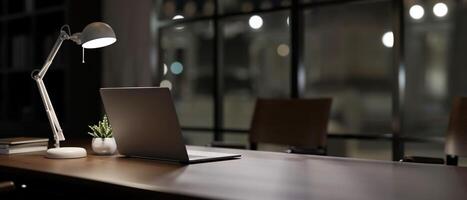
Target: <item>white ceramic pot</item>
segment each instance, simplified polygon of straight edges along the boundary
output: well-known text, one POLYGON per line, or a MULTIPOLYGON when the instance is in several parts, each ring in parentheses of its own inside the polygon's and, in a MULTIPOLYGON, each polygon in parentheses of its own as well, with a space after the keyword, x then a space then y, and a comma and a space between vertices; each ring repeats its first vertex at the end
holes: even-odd
POLYGON ((92 141, 92 149, 96 154, 103 155, 109 155, 114 154, 117 148, 116 143, 114 138, 113 137, 111 138, 93 138, 92 141))

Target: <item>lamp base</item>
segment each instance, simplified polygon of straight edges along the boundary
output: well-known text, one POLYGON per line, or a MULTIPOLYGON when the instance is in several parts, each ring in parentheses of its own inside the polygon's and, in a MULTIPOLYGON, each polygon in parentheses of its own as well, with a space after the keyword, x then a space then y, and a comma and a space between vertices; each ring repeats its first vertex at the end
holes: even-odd
POLYGON ((58 148, 51 148, 47 150, 46 158, 57 159, 65 159, 82 158, 87 156, 87 153, 85 149, 84 148, 76 147, 62 147, 58 148))

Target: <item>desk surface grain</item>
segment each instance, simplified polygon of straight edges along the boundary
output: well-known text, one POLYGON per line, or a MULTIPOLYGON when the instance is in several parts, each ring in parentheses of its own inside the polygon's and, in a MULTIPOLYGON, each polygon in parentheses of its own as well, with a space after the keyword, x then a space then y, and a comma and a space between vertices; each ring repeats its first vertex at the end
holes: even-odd
POLYGON ((241 159, 185 165, 164 162, 153 160, 130 158, 119 156, 96 156, 91 154, 81 159, 57 160, 44 158, 43 154, 0 155, 0 173, 8 173, 29 172, 59 176, 71 180, 83 180, 103 184, 108 184, 137 189, 155 193, 176 194, 192 197, 214 199, 330 199, 362 200, 367 199, 395 199, 399 200, 412 199, 467 199, 467 168, 436 165, 376 161, 329 157, 313 156, 266 152, 199 147, 188 147, 192 149, 243 154, 241 159))

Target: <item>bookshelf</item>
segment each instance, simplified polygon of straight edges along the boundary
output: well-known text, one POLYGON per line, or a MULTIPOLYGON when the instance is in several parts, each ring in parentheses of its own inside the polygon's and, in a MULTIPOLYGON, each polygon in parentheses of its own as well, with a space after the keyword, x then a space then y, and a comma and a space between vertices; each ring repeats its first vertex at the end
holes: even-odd
MULTIPOLYGON (((0 0, 0 137, 15 136, 31 136, 52 137, 51 131, 37 87, 34 81, 30 76, 32 70, 41 68, 46 58, 59 34, 60 27, 65 24, 69 24, 73 32, 81 31, 87 23, 100 20, 100 1, 44 0, 0 0)), ((100 100, 98 94, 98 89, 100 85, 101 56, 99 51, 87 51, 86 58, 86 64, 81 64, 81 50, 79 46, 68 41, 64 42, 44 80, 60 122, 67 137, 69 136, 85 134, 86 125, 93 121, 97 121, 100 117, 100 100), (85 82, 77 76, 82 76, 86 74, 85 82)))

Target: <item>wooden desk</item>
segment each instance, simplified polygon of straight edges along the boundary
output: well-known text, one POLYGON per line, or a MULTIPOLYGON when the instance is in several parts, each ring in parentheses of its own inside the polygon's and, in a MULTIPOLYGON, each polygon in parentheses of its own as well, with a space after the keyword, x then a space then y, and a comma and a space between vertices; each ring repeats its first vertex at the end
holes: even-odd
MULTIPOLYGON (((42 154, 0 156, 0 177, 7 177, 28 183, 28 188, 41 188, 35 191, 43 191, 57 195, 84 195, 109 194, 118 197, 163 197, 163 199, 175 199, 183 197, 219 199, 299 199, 366 200, 395 199, 399 200, 430 199, 467 199, 467 168, 437 165, 374 161, 329 157, 312 156, 242 150, 210 149, 219 152, 233 152, 242 154, 242 159, 187 165, 180 165, 152 160, 129 158, 118 156, 98 156, 90 155, 84 159, 61 160, 45 159, 42 154), (58 192, 54 192, 53 187, 59 187, 58 192)), ((204 147, 189 147, 198 150, 208 150, 204 147)))

